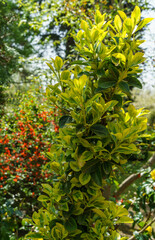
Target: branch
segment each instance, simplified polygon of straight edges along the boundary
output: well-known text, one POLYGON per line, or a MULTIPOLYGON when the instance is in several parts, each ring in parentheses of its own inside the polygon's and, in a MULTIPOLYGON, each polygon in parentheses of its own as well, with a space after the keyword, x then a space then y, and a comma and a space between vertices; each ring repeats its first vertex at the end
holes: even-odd
MULTIPOLYGON (((147 229, 147 227, 151 226, 155 221, 155 217, 154 216, 153 220, 140 230, 138 234, 139 234, 143 232, 147 229)), ((134 240, 135 238, 135 236, 133 236, 128 239, 129 240, 134 240)))
MULTIPOLYGON (((120 196, 120 194, 122 194, 126 188, 130 186, 134 181, 141 177, 140 174, 141 173, 135 173, 131 175, 127 178, 120 184, 119 188, 114 194, 116 198, 120 196)), ((144 167, 141 168, 139 172, 144 169, 148 167, 153 165, 155 162, 155 154, 153 154, 153 155, 144 166, 144 167)))

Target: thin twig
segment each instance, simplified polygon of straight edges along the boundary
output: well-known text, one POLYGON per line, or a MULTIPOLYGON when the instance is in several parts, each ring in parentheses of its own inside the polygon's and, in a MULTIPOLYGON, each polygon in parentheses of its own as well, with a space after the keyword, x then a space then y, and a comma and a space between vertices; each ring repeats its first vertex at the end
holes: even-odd
POLYGON ((151 216, 152 212, 151 209, 152 211, 151 207, 149 213, 145 222, 145 226, 146 224, 149 220, 151 216))
MULTIPOLYGON (((154 216, 153 220, 141 229, 138 234, 139 234, 143 232, 150 226, 155 222, 155 218, 154 216)), ((134 240, 135 238, 135 236, 133 236, 128 239, 129 240, 134 240)))

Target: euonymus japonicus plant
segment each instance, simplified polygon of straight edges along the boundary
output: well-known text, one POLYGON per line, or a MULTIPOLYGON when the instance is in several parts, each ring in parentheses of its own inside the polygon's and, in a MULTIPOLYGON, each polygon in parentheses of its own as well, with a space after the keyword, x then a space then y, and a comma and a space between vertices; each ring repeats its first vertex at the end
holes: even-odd
POLYGON ((138 46, 144 41, 136 39, 136 33, 152 20, 149 18, 140 21, 141 15, 139 7, 135 7, 129 19, 124 12, 118 10, 118 15, 115 16, 114 21, 106 21, 106 14, 102 14, 97 10, 94 22, 89 20, 81 22, 81 29, 75 37, 77 50, 79 53, 79 60, 70 64, 70 68, 66 70, 62 59, 58 57, 52 60, 52 64, 48 63, 57 81, 55 85, 50 85, 47 89, 47 95, 50 101, 56 105, 62 112, 62 116, 59 122, 59 132, 56 142, 47 154, 51 160, 50 166, 55 174, 52 184, 43 184, 43 189, 44 195, 41 195, 38 200, 42 202, 43 207, 38 212, 34 212, 32 220, 26 219, 24 220, 33 224, 35 231, 31 232, 27 235, 27 239, 61 240, 63 239, 70 240, 78 240, 82 239, 87 240, 107 240, 128 239, 124 236, 121 239, 116 227, 121 223, 131 223, 132 221, 128 215, 128 211, 124 208, 106 199, 103 193, 106 183, 106 179, 113 175, 113 168, 117 166, 121 169, 131 153, 135 153, 139 151, 135 143, 136 139, 146 128, 147 120, 144 116, 146 113, 143 109, 137 110, 131 103, 126 110, 124 107, 126 97, 130 94, 130 86, 142 88, 141 84, 137 78, 137 73, 142 72, 138 65, 144 61, 143 54, 138 46))

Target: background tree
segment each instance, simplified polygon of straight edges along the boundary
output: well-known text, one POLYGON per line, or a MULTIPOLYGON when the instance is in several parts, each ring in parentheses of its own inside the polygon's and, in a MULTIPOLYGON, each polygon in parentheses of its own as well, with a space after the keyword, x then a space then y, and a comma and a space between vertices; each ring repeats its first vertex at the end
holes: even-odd
POLYGON ((69 58, 69 55, 75 53, 74 49, 75 43, 72 34, 78 31, 81 19, 86 19, 88 16, 91 20, 93 18, 96 9, 100 10, 103 13, 108 13, 109 19, 115 15, 116 15, 117 10, 122 9, 128 15, 133 9, 137 5, 142 9, 148 8, 148 4, 147 1, 144 2, 137 0, 132 1, 128 0, 124 1, 102 0, 83 0, 77 1, 73 0, 69 1, 68 0, 54 1, 41 0, 36 1, 34 0, 26 1, 22 1, 18 0, 19 4, 21 4, 22 8, 26 15, 28 11, 35 14, 31 16, 31 20, 29 23, 32 28, 36 29, 40 32, 39 37, 40 41, 43 45, 43 51, 39 54, 44 56, 44 52, 45 52, 48 45, 48 52, 50 49, 52 54, 51 45, 55 50, 57 52, 55 53, 64 58, 69 58))
MULTIPOLYGON (((19 60, 20 57, 27 57, 33 53, 33 47, 32 43, 34 30, 30 31, 30 27, 28 23, 30 13, 28 13, 24 20, 26 23, 19 25, 19 22, 22 21, 23 13, 21 7, 17 3, 17 1, 7 0, 5 1, 0 1, 0 57, 0 106, 4 105, 5 100, 3 91, 5 86, 10 83, 16 81, 12 77, 14 73, 19 72, 19 68, 22 66, 19 60)), ((23 76, 27 73, 25 69, 25 73, 23 76)))

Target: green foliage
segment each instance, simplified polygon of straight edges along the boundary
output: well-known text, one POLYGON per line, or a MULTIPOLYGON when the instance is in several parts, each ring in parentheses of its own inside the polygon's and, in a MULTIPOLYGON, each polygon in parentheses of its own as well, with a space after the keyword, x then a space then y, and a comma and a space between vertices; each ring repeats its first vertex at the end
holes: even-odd
POLYGON ((56 142, 47 154, 51 161, 51 168, 55 174, 52 185, 43 185, 43 190, 44 194, 40 196, 38 200, 42 201, 43 208, 33 214, 31 223, 34 225, 37 233, 31 232, 25 237, 28 239, 36 239, 41 238, 49 240, 70 239, 102 239, 112 240, 121 239, 126 239, 125 237, 121 238, 116 226, 122 223, 133 223, 127 210, 104 197, 103 191, 106 186, 106 182, 110 177, 114 177, 113 169, 117 167, 123 171, 123 165, 127 160, 131 154, 140 152, 135 143, 137 139, 146 128, 147 120, 144 116, 147 112, 143 109, 136 110, 132 104, 125 108, 125 98, 131 94, 129 86, 135 81, 131 81, 141 70, 138 65, 144 61, 143 55, 138 46, 144 41, 136 40, 136 28, 144 24, 140 21, 140 9, 136 6, 130 18, 121 12, 115 17, 114 22, 106 20, 106 15, 96 10, 95 21, 87 20, 89 21, 82 20, 81 25, 82 30, 79 31, 75 37, 76 45, 80 60, 71 63, 71 67, 67 70, 62 69, 63 65, 63 61, 58 57, 48 64, 57 80, 57 84, 47 87, 47 96, 50 102, 55 105, 61 110, 63 115, 60 121, 60 127, 56 142))
MULTIPOLYGON (((33 34, 33 31, 29 32, 30 28, 28 24, 29 23, 22 24, 24 25, 19 26, 19 21, 22 19, 23 15, 22 11, 21 11, 19 6, 16 1, 6 0, 4 2, 0 0, 0 56, 0 85, 7 84, 11 79, 10 80, 11 75, 17 71, 19 67, 19 56, 23 56, 27 57, 32 53, 33 49, 31 42, 33 34)), ((28 16, 27 14, 27 18, 28 20, 28 16)))

